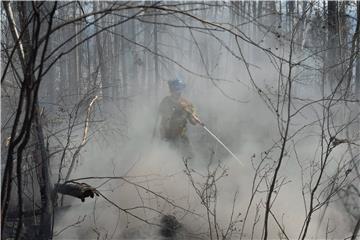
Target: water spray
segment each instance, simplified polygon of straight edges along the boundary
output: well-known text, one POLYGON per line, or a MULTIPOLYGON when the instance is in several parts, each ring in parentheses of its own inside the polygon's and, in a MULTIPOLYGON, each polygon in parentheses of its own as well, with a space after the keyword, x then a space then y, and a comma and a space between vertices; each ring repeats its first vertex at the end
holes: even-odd
POLYGON ((192 117, 197 121, 204 130, 208 133, 222 146, 226 149, 228 153, 230 153, 232 157, 236 159, 240 164, 241 166, 245 166, 244 165, 240 159, 222 142, 213 132, 211 132, 199 118, 198 116, 193 113, 192 112, 192 117))
POLYGON ((209 133, 215 140, 229 152, 232 156, 234 158, 239 162, 241 166, 244 166, 242 162, 228 147, 214 134, 204 125, 201 125, 203 129, 209 133))

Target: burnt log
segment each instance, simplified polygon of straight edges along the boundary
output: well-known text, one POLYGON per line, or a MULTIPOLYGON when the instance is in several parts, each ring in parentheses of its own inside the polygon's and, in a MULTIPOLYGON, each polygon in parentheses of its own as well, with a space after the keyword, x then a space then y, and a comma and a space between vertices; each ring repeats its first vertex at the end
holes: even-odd
POLYGON ((85 201, 85 198, 89 197, 94 198, 95 195, 98 196, 100 195, 98 191, 96 189, 85 183, 69 182, 65 183, 59 184, 55 184, 54 188, 54 192, 60 194, 67 195, 78 198, 83 202, 85 201))

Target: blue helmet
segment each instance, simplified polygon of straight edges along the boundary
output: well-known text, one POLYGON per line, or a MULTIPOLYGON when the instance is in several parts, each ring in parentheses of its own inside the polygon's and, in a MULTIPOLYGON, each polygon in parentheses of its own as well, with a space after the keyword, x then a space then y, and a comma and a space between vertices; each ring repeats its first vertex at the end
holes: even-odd
POLYGON ((168 83, 170 91, 180 92, 185 89, 185 83, 182 79, 178 78, 176 78, 176 79, 168 81, 168 83))

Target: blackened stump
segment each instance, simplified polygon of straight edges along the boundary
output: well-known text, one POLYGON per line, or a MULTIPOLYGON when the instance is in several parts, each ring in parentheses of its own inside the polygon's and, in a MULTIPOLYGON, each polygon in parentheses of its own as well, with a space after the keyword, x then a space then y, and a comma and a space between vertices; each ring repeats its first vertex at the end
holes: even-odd
POLYGON ((160 235, 166 239, 174 239, 176 235, 178 229, 181 228, 181 224, 177 221, 176 217, 171 215, 164 215, 161 219, 161 224, 162 226, 160 230, 160 235))

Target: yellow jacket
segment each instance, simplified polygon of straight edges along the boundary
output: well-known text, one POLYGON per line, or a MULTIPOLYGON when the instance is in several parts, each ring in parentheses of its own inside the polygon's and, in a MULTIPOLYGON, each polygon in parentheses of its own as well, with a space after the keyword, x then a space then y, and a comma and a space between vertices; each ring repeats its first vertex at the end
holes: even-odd
POLYGON ((187 121, 195 125, 198 122, 196 118, 194 118, 195 114, 195 110, 193 106, 190 102, 183 98, 176 99, 170 96, 166 96, 161 102, 159 111, 161 118, 160 132, 161 138, 168 139, 175 139, 179 137, 182 137, 186 135, 186 127, 187 121))

